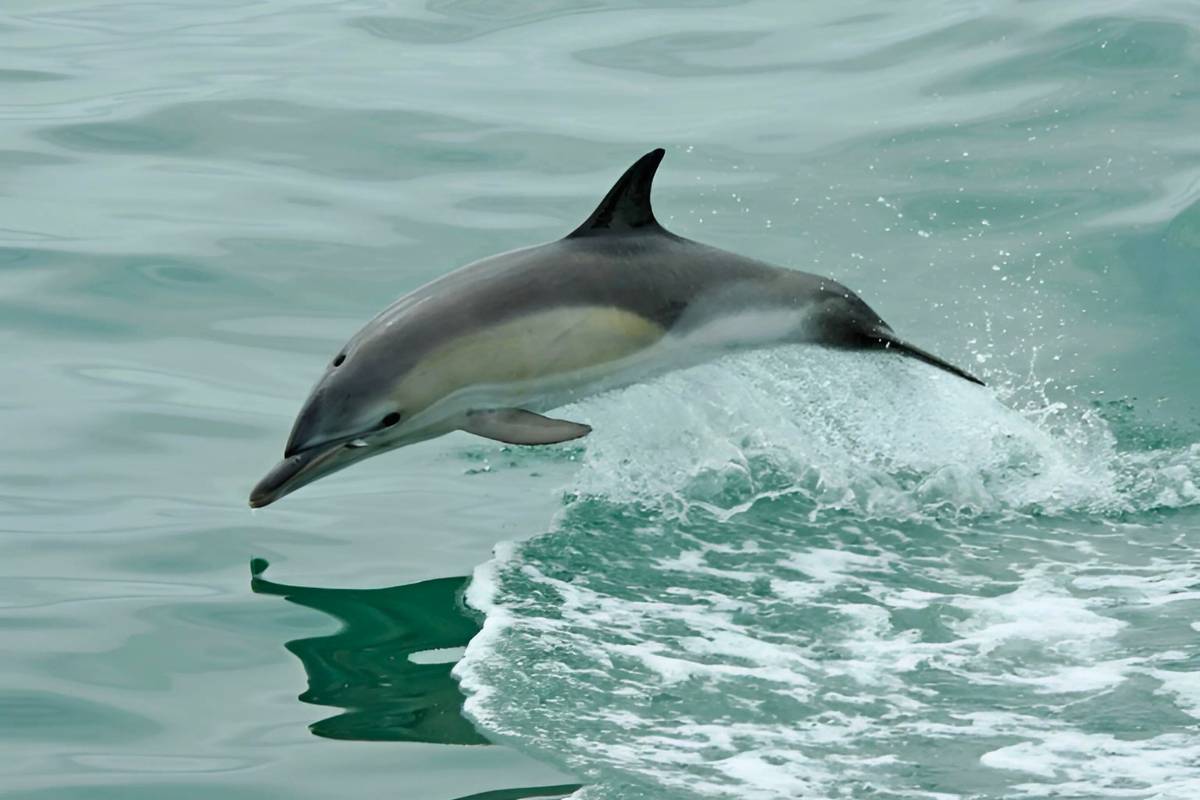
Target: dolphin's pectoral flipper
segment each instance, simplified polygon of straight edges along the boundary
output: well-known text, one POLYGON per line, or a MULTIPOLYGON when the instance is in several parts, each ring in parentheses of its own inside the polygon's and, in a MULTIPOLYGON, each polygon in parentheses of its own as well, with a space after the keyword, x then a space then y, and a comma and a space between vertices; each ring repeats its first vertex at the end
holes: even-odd
POLYGON ((576 439, 586 435, 592 430, 590 426, 565 420, 550 418, 524 409, 507 408, 468 412, 466 421, 461 430, 504 443, 526 445, 546 445, 576 439))

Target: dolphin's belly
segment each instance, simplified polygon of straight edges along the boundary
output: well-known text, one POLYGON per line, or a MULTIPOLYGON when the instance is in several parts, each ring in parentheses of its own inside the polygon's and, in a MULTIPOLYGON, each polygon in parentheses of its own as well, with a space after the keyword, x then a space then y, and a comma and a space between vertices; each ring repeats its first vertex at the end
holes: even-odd
POLYGON ((453 338, 424 355, 406 375, 396 394, 421 407, 431 407, 448 398, 490 393, 496 402, 520 402, 538 399, 538 395, 573 393, 621 366, 660 341, 667 332, 661 326, 633 312, 613 307, 580 305, 554 308, 514 317, 453 338))

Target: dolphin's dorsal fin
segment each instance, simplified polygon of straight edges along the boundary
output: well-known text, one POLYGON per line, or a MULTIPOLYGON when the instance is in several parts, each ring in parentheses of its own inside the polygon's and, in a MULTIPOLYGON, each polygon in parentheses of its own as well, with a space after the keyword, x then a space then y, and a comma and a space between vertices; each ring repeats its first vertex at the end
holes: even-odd
POLYGON ((629 168, 614 185, 588 219, 566 238, 624 232, 646 228, 660 228, 652 212, 650 198, 653 179, 665 152, 661 147, 644 155, 629 168))

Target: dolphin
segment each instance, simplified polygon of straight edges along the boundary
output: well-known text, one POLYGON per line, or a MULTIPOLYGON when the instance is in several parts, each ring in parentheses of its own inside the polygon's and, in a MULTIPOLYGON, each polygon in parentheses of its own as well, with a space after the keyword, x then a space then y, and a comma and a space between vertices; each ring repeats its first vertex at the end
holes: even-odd
POLYGON ((981 385, 977 377, 905 341, 851 290, 829 278, 774 266, 683 238, 664 229, 655 219, 650 200, 652 182, 665 151, 658 148, 639 159, 619 179, 584 223, 560 240, 485 258, 440 277, 394 302, 359 331, 332 358, 298 414, 280 462, 251 490, 250 507, 263 507, 313 481, 379 453, 460 430, 509 444, 542 445, 584 437, 592 429, 584 423, 547 417, 541 413, 584 397, 736 350, 794 343, 853 349, 890 349, 981 385))

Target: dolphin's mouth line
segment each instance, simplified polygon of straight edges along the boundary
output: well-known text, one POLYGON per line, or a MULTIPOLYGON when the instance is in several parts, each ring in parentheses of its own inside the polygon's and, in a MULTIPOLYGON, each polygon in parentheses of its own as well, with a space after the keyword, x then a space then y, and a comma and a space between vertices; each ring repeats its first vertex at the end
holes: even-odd
POLYGON ((318 451, 322 452, 344 446, 351 446, 357 448, 369 445, 368 439, 377 431, 372 430, 326 440, 303 448, 290 453, 285 452, 283 459, 303 457, 308 454, 318 451))
POLYGON ((311 446, 287 456, 273 467, 252 490, 249 500, 250 508, 262 508, 321 475, 312 474, 345 449, 360 449, 370 446, 365 434, 357 434, 311 446))

